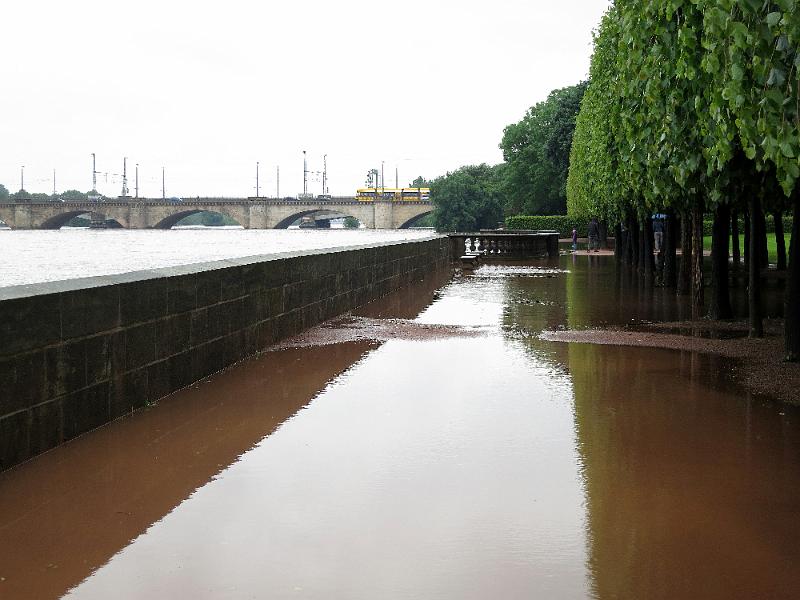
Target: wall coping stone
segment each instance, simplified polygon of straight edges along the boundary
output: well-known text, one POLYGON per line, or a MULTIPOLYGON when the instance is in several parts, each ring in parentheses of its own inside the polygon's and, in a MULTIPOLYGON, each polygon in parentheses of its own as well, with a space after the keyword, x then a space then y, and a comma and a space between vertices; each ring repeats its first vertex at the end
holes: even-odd
POLYGON ((406 240, 399 240, 366 244, 274 253, 224 259, 114 274, 102 275, 12 286, 0 287, 0 302, 4 301, 63 293, 163 278, 190 275, 205 272, 300 257, 344 252, 374 248, 390 247, 412 243, 424 242, 447 237, 438 234, 428 237, 406 240))

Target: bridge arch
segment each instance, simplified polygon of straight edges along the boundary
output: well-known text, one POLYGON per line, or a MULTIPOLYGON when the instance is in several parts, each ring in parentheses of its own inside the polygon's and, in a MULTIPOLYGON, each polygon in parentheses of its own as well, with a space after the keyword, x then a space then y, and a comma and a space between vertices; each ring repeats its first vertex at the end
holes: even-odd
POLYGON ((226 212, 215 210, 210 210, 203 208, 186 208, 188 209, 178 211, 167 216, 153 226, 155 229, 170 229, 183 219, 192 215, 203 213, 210 213, 222 215, 234 221, 238 224, 244 227, 242 223, 233 216, 226 212))
POLYGON ((418 222, 428 215, 432 214, 433 210, 429 210, 419 214, 412 217, 397 227, 400 229, 407 229, 414 226, 418 222))
POLYGON ((351 217, 357 219, 361 223, 365 225, 358 215, 333 209, 325 208, 315 208, 313 209, 299 211, 281 220, 275 225, 274 229, 286 229, 293 223, 306 216, 323 215, 329 215, 333 218, 338 218, 351 217))
POLYGON ((118 228, 124 227, 122 223, 112 217, 108 217, 102 212, 85 210, 72 210, 57 214, 43 221, 39 228, 44 229, 59 229, 63 227, 73 219, 82 216, 95 217, 99 220, 105 221, 109 220, 114 222, 118 228))

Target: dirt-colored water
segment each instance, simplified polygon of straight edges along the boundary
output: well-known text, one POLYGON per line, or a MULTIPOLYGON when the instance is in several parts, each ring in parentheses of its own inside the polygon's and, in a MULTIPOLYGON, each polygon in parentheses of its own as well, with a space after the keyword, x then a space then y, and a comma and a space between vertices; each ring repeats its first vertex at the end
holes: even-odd
POLYGON ((341 598, 794 598, 800 580, 800 412, 741 392, 728 379, 729 362, 688 352, 547 342, 538 338, 539 331, 681 319, 684 309, 666 292, 647 290, 614 275, 612 258, 563 256, 560 261, 484 267, 440 287, 433 281, 365 308, 353 317, 318 330, 0 475, 0 598, 341 598))

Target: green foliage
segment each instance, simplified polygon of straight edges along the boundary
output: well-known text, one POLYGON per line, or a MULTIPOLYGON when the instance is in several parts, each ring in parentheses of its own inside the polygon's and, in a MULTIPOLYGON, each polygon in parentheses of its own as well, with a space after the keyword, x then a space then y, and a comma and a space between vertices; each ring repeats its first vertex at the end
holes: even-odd
POLYGON ((420 175, 411 182, 409 187, 414 187, 416 188, 425 187, 429 188, 432 182, 426 179, 420 175))
MULTIPOLYGON (((770 231, 767 235, 767 249, 769 262, 773 263, 773 264, 777 262, 777 242, 775 233, 770 231)), ((704 234, 704 248, 711 248, 712 238, 710 234, 704 234)), ((787 249, 791 241, 791 236, 788 232, 785 236, 785 242, 787 249)), ((740 233, 739 240, 740 248, 744 248, 744 235, 740 233)), ((729 251, 731 246, 731 240, 729 240, 729 251)))
POLYGON ((555 110, 549 125, 550 132, 545 144, 545 155, 554 167, 558 181, 562 186, 561 194, 565 196, 565 190, 570 158, 570 154, 577 117, 588 82, 584 81, 574 86, 558 90, 550 94, 548 100, 552 99, 556 102, 555 110))
POLYGON ((619 151, 617 147, 618 139, 619 105, 616 88, 616 81, 607 75, 615 69, 619 28, 615 11, 609 11, 603 18, 594 40, 594 51, 590 71, 590 80, 582 101, 573 136, 566 190, 567 211, 568 215, 587 219, 593 215, 613 219, 625 208, 626 191, 618 177, 619 151))
POLYGON ((345 228, 350 229, 356 229, 360 227, 360 222, 355 218, 351 216, 346 216, 343 223, 345 228))
POLYGON ((31 194, 23 189, 22 189, 10 195, 10 199, 14 201, 29 201, 31 198, 31 194))
POLYGON ((4 185, 0 184, 0 202, 8 201, 10 195, 8 190, 4 185))
POLYGON ((505 225, 508 230, 554 230, 558 231, 561 237, 571 237, 573 228, 577 230, 579 237, 586 237, 588 234, 587 229, 588 225, 588 221, 582 218, 565 215, 514 215, 506 218, 505 225))
POLYGON ((785 208, 777 190, 780 186, 788 197, 800 175, 800 52, 800 13, 795 0, 636 0, 617 0, 604 17, 597 32, 590 71, 590 83, 583 100, 574 135, 567 189, 568 212, 572 215, 614 217, 630 209, 641 214, 667 208, 681 210, 700 200, 710 209, 717 203, 741 204, 749 193, 760 193, 768 208, 785 208))
MULTIPOLYGON (((557 230, 561 237, 570 237, 573 227, 577 230, 579 237, 587 237, 588 220, 581 217, 569 215, 513 215, 505 218, 505 227, 509 230, 557 230)), ((703 219, 703 236, 712 236, 713 219, 703 219)), ((792 217, 784 217, 783 222, 787 236, 792 227, 793 221, 792 217)), ((766 218, 766 231, 774 235, 774 222, 773 218, 766 218)), ((739 223, 739 230, 744 231, 744 219, 740 216, 739 223)), ((704 246, 710 249, 710 242, 704 246)))
POLYGON ((586 86, 584 82, 577 85, 552 91, 546 100, 531 107, 521 121, 506 127, 500 144, 506 165, 503 181, 507 212, 550 214, 566 211, 566 182, 570 148, 577 114, 586 86))
POLYGON ((82 202, 87 200, 87 194, 76 190, 66 190, 60 195, 62 200, 66 202, 82 202))
POLYGON ((240 224, 230 217, 229 217, 220 213, 206 211, 196 213, 192 214, 180 220, 177 225, 187 226, 198 225, 213 227, 214 226, 234 226, 240 224))
MULTIPOLYGON (((712 236, 713 219, 704 219, 703 224, 703 236, 712 236)), ((766 224, 765 231, 770 234, 775 233, 775 225, 774 220, 771 216, 767 216, 765 223, 766 224)), ((790 216, 783 216, 783 224, 786 235, 791 231, 793 224, 793 218, 790 216)), ((739 224, 739 231, 744 232, 744 217, 740 215, 738 220, 739 224)))
POLYGON ((424 215, 415 221, 411 227, 412 228, 435 228, 434 212, 431 212, 424 215))
POLYGON ((494 228, 502 218, 503 213, 500 190, 500 180, 501 168, 482 165, 465 166, 436 179, 431 183, 431 200, 434 205, 434 220, 437 231, 472 231, 483 228, 494 228))
POLYGON ((53 197, 45 193, 34 193, 30 195, 30 200, 33 202, 48 202, 53 200, 53 197))

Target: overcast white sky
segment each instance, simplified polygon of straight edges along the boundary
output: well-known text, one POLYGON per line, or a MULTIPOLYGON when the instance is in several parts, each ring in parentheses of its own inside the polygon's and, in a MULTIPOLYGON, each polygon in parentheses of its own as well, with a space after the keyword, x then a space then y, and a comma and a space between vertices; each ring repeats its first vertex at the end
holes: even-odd
MULTIPOLYGON (((403 186, 419 174, 431 178, 465 164, 501 162, 499 143, 504 126, 521 118, 528 107, 545 98, 551 89, 573 84, 587 76, 592 34, 609 0, 542 1, 538 0, 410 0, 391 2, 353 0, 276 2, 139 0, 135 2, 3 0, 0 6, 0 181, 13 192, 20 188, 20 165, 25 165, 25 188, 31 192, 51 192, 54 167, 57 190, 91 188, 91 152, 97 153, 97 171, 121 174, 124 155, 128 157, 130 187, 133 194, 133 167, 140 163, 140 195, 161 196, 161 165, 166 168, 167 196, 255 195, 255 162, 260 161, 261 196, 276 194, 276 165, 280 165, 280 195, 302 192, 302 150, 308 150, 309 171, 322 171, 322 156, 327 153, 330 193, 347 196, 363 185, 367 170, 385 165, 386 186, 394 185, 396 166, 403 186)), ((113 197, 121 192, 119 178, 99 176, 98 190, 113 197)), ((308 191, 319 194, 322 185, 312 173, 308 191)))

